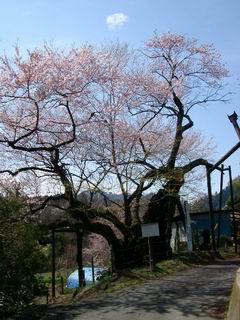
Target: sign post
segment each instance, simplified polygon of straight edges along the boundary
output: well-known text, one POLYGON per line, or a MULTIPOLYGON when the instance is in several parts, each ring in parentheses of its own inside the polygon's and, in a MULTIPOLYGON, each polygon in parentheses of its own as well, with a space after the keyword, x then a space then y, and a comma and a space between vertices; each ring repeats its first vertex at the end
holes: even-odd
POLYGON ((187 241, 188 251, 193 251, 192 235, 191 220, 188 208, 188 202, 186 201, 185 200, 183 204, 184 210, 185 219, 186 227, 186 233, 187 241))
POLYGON ((150 224, 145 224, 141 225, 142 235, 143 238, 148 238, 148 244, 149 258, 149 262, 150 270, 152 273, 153 269, 153 259, 152 254, 151 241, 151 237, 158 236, 159 236, 159 224, 157 223, 148 223, 150 224))
POLYGON ((152 252, 151 243, 151 239, 152 238, 148 237, 148 244, 149 258, 149 262, 150 272, 154 271, 153 270, 153 261, 152 252))

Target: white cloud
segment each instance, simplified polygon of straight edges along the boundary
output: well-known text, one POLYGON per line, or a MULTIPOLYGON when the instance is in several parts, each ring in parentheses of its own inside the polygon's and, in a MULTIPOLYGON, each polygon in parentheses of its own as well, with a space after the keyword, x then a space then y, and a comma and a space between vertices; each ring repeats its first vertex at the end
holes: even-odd
POLYGON ((122 13, 114 13, 106 18, 106 21, 109 29, 114 29, 114 28, 123 26, 128 20, 128 16, 122 13))

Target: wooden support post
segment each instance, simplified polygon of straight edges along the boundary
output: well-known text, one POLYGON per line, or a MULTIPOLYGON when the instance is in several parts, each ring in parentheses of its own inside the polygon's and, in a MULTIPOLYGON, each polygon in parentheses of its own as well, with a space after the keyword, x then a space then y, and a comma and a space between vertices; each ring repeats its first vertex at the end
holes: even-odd
POLYGON ((94 268, 94 260, 93 256, 91 260, 92 274, 92 282, 95 283, 95 279, 94 268))
POLYGON ((221 171, 220 184, 219 203, 219 207, 218 220, 218 225, 217 242, 217 247, 219 250, 220 245, 221 225, 222 211, 221 213, 222 209, 222 201, 223 185, 223 180, 224 170, 224 166, 222 163, 221 167, 221 171))
POLYGON ((208 194, 209 208, 210 222, 211 238, 212 238, 211 245, 213 251, 216 251, 215 240, 214 222, 213 207, 212 198, 211 181, 211 173, 209 169, 207 168, 206 167, 207 173, 207 180, 208 194))
POLYGON ((149 262, 150 272, 154 271, 153 270, 153 261, 152 252, 151 239, 152 238, 148 237, 148 243, 149 257, 149 262))
POLYGON ((237 252, 237 236, 236 223, 235 216, 234 199, 233 190, 232 177, 231 166, 228 167, 229 175, 230 190, 231 206, 232 211, 233 227, 234 243, 235 248, 235 252, 237 252))
POLYGON ((218 169, 219 165, 221 164, 227 159, 237 150, 240 148, 240 141, 232 148, 218 161, 210 168, 208 169, 211 173, 212 172, 216 169, 218 169))
POLYGON ((61 294, 64 294, 64 285, 63 276, 61 276, 60 280, 61 278, 61 294))
POLYGON ((78 274, 79 284, 79 288, 84 286, 84 275, 83 268, 82 251, 82 231, 81 233, 79 229, 76 230, 77 244, 77 256, 78 274))
POLYGON ((55 258, 55 232, 53 228, 52 230, 52 298, 55 298, 55 275, 56 271, 55 258))

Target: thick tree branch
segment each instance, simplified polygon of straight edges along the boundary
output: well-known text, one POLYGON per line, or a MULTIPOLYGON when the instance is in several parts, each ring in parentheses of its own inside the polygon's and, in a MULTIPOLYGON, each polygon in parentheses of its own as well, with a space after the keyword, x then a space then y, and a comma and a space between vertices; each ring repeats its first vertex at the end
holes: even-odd
POLYGON ((206 160, 201 158, 194 160, 188 164, 182 167, 182 171, 183 169, 184 174, 189 172, 195 168, 199 166, 205 166, 209 168, 213 167, 211 166, 213 165, 206 160))
POLYGON ((38 171, 48 173, 54 173, 53 170, 45 168, 41 168, 33 166, 28 166, 30 167, 23 167, 15 171, 7 170, 2 170, 1 169, 0 174, 3 173, 7 173, 13 176, 15 176, 22 172, 33 171, 38 171))

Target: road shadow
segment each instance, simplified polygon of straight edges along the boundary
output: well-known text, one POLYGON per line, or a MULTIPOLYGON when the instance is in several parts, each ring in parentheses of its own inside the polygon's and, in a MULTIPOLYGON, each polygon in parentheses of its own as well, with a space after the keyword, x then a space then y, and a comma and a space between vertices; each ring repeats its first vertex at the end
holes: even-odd
MULTIPOLYGON (((79 303, 67 305, 61 305, 39 306, 39 309, 16 319, 20 320, 69 320, 77 318, 87 314, 91 315, 94 311, 98 313, 98 319, 114 319, 114 315, 122 315, 122 319, 130 319, 134 314, 144 312, 150 314, 159 314, 159 316, 172 312, 176 312, 185 318, 193 316, 199 318, 207 316, 217 319, 219 311, 222 315, 226 303, 230 294, 235 271, 239 266, 239 259, 227 261, 220 261, 212 265, 196 268, 165 277, 159 280, 150 281, 143 285, 132 287, 96 300, 84 300, 79 303)), ((93 320, 89 316, 89 320, 93 320)))

